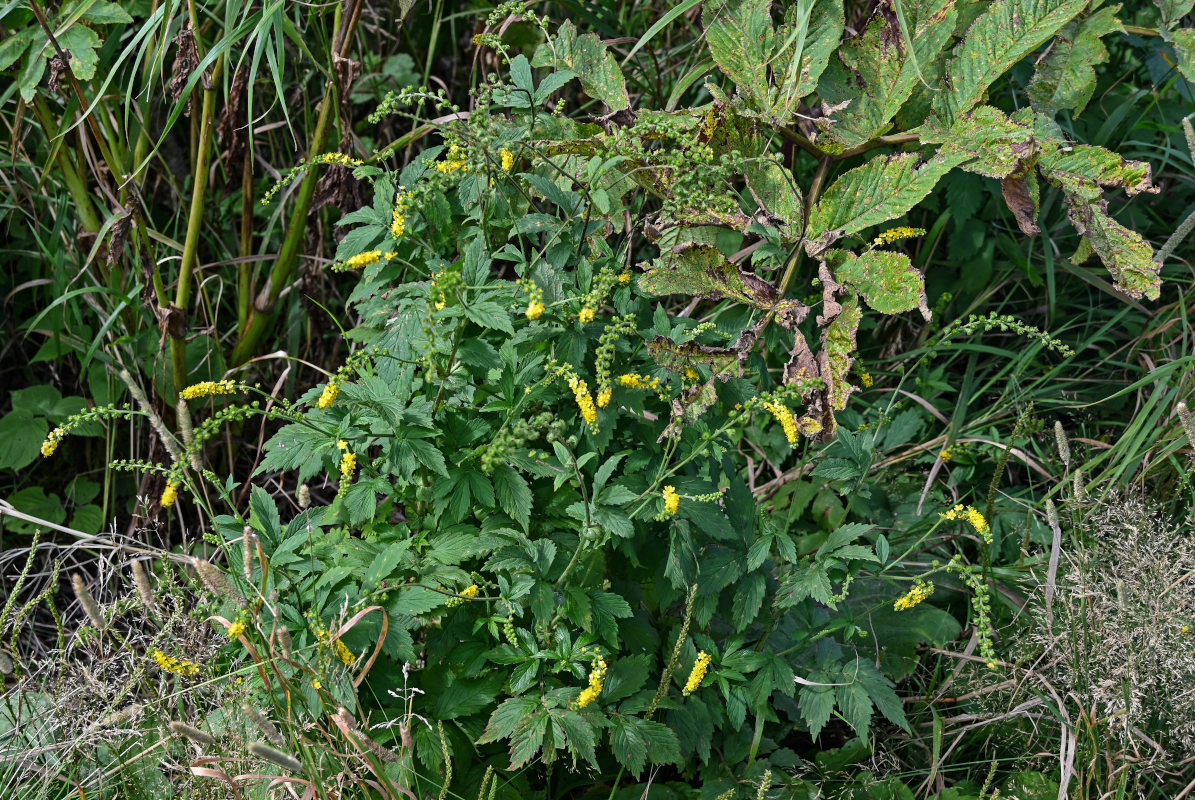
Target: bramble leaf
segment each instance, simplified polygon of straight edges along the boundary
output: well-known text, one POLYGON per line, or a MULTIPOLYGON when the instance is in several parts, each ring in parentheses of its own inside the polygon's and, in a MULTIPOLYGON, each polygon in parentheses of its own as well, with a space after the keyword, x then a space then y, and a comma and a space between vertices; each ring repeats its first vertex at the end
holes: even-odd
MULTIPOLYGON (((892 127, 891 121, 918 85, 918 69, 908 54, 897 17, 888 6, 880 4, 864 31, 844 43, 823 74, 818 87, 819 97, 831 108, 845 107, 815 122, 826 131, 826 137, 843 149, 859 146, 885 133, 892 127)), ((957 16, 954 0, 904 0, 904 14, 911 28, 909 38, 913 41, 917 64, 926 65, 932 63, 950 38, 957 16)), ((819 140, 818 144, 824 148, 831 143, 819 140)))
POLYGON ((1111 33, 1124 31, 1123 24, 1115 17, 1120 8, 1120 4, 1099 9, 1085 18, 1068 23, 1060 32, 1049 51, 1037 65, 1036 72, 1026 91, 1035 110, 1052 117, 1062 110, 1068 110, 1077 116, 1087 105, 1096 87, 1095 66, 1108 60, 1108 52, 1100 38, 1111 33))
POLYGON ((957 152, 937 155, 918 167, 919 157, 914 153, 874 157, 864 164, 841 175, 827 190, 811 214, 805 244, 811 255, 816 255, 843 235, 848 235, 901 216, 926 197, 943 175, 968 159, 967 155, 957 152))
POLYGON ((967 161, 960 168, 988 177, 1003 179, 1017 171, 1035 155, 1036 149, 1033 128, 1016 123, 1001 111, 990 106, 981 106, 973 110, 959 115, 948 125, 938 118, 930 118, 922 128, 921 142, 928 144, 940 144, 939 154, 959 154, 967 156, 967 161))
POLYGON ((908 256, 902 253, 879 250, 868 251, 858 256, 848 251, 833 249, 824 254, 834 273, 836 280, 858 292, 872 309, 885 314, 898 314, 920 308, 928 320, 929 316, 926 300, 923 276, 912 265, 908 256))
POLYGON ((970 109, 982 101, 988 88, 1023 58, 1046 42, 1088 5, 1088 0, 996 0, 970 26, 962 43, 954 48, 954 56, 947 65, 949 89, 936 98, 934 106, 943 117, 949 119, 970 109))

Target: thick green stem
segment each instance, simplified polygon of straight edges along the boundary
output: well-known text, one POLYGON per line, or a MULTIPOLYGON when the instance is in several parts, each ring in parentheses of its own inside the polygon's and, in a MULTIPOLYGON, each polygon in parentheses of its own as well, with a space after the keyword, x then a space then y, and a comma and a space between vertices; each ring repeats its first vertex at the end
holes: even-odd
MULTIPOLYGON (((87 189, 86 183, 75 168, 66 146, 57 148, 55 156, 59 168, 77 211, 80 224, 89 233, 98 233, 102 226, 99 215, 87 189)), ((58 135, 57 127, 41 95, 35 95, 32 106, 35 114, 47 138, 52 142, 58 135)))
MULTIPOLYGON (((204 90, 192 191, 187 230, 177 283, 174 307, 185 317, 191 298, 193 277, 205 207, 211 147, 212 127, 215 107, 216 93, 214 89, 204 90)), ((176 393, 186 385, 188 371, 185 347, 186 326, 184 322, 183 330, 171 332, 171 350, 173 374, 176 393)), ((221 61, 217 61, 214 71, 213 80, 218 76, 221 61)))
MULTIPOLYGON (((283 289, 290 283, 307 230, 307 220, 319 175, 318 170, 313 167, 308 169, 299 188, 285 239, 268 277, 266 285, 254 300, 249 319, 231 356, 231 364, 242 365, 254 351, 260 339, 272 323, 275 304, 283 289)), ((309 157, 313 157, 320 152, 335 114, 334 83, 329 80, 322 98, 317 123, 308 148, 309 157)))

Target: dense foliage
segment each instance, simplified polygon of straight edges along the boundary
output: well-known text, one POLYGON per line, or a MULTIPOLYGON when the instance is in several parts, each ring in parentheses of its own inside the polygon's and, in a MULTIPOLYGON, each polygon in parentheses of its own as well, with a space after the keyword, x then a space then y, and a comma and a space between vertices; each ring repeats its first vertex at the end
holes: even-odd
MULTIPOLYGON (((6 374, 21 378, 0 425, 0 467, 11 470, 3 524, 18 537, 0 632, 11 637, 13 688, 33 710, 67 699, 71 669, 88 668, 108 687, 78 707, 83 720, 40 731, 24 746, 72 753, 0 775, 21 796, 66 796, 74 783, 103 792, 270 792, 264 772, 318 796, 640 797, 646 789, 673 797, 912 796, 919 786, 956 798, 1165 789, 1190 757, 1188 736, 1147 735, 1167 723, 1165 705, 1112 701, 1100 681, 1130 689, 1144 672, 1116 668, 1125 650, 1071 658, 1055 716, 987 708, 1036 685, 1038 664, 1095 650, 1059 645, 1087 619, 1070 603, 1054 615, 1064 528, 1075 556, 1067 587, 1098 586, 1107 519, 1145 519, 1187 553, 1195 424, 1177 400, 1192 390, 1189 250, 1195 134, 1185 118, 1194 76, 1189 2, 1106 7, 1077 0, 685 2, 671 8, 506 5, 458 16, 408 8, 150 4, 126 7, 97 0, 8 10, 0 59, 13 123, 12 181, 34 204, 6 208, 14 268, 6 374), (134 557, 131 586, 101 577, 87 551, 106 541, 134 557), (1172 504, 1113 513, 1117 492, 1146 484, 1172 504), (192 771, 149 779, 157 748, 192 771), (370 35, 396 19, 407 40, 370 48, 370 35), (158 64, 170 52, 175 75, 163 88, 158 64), (55 602, 64 565, 74 585, 55 602), (40 260, 17 272, 20 247, 40 260)), ((1152 640, 1169 687, 1191 670, 1175 638, 1152 640)), ((1143 625, 1159 617, 1145 594, 1128 602, 1143 625)), ((0 727, 20 730, 32 713, 8 707, 0 727)))

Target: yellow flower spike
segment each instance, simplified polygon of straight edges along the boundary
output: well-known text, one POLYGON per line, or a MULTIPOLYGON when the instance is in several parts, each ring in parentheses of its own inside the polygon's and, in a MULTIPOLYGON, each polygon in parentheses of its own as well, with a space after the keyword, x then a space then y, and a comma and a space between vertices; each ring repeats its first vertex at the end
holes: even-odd
POLYGON ((698 655, 684 687, 683 693, 686 697, 691 694, 699 688, 707 673, 712 658, 702 650, 698 655))
POLYGON ((863 372, 860 376, 860 381, 863 387, 868 388, 872 387, 874 382, 872 377, 869 372, 863 372))
POLYGON ((190 400, 210 396, 229 394, 244 390, 244 385, 239 385, 228 379, 217 381, 206 381, 184 388, 180 393, 180 397, 185 400, 190 400))
POLYGON ((934 584, 931 582, 923 582, 918 578, 913 587, 904 595, 897 599, 894 603, 894 610, 898 611, 911 609, 925 600, 934 593, 934 584))
POLYGON ((51 431, 41 446, 41 456, 46 457, 53 455, 65 433, 63 427, 57 427, 51 431))
POLYGON ((680 497, 673 486, 665 486, 662 493, 666 512, 668 516, 674 516, 678 512, 680 501, 680 497))
POLYGON ((579 321, 583 324, 587 324, 593 322, 595 315, 595 309, 589 307, 585 307, 580 310, 578 317, 579 321))
POLYGON ((160 499, 160 507, 167 508, 171 506, 176 502, 178 494, 179 482, 175 481, 169 481, 164 489, 160 499))
POLYGON ((390 232, 392 237, 396 239, 401 238, 405 232, 405 214, 407 199, 407 193, 401 188, 397 191, 390 232))
POLYGON ((773 415, 782 425, 786 437, 791 446, 798 443, 800 438, 800 433, 798 425, 791 411, 781 403, 772 401, 764 403, 764 408, 773 414, 773 415))
POLYGON ((531 300, 528 305, 525 311, 526 318, 533 321, 539 319, 545 311, 545 305, 538 300, 531 300))
POLYGON ((949 520, 966 520, 983 538, 986 543, 991 544, 993 540, 989 524, 980 512, 973 507, 960 504, 939 515, 943 518, 949 520))
POLYGON ((226 632, 230 640, 235 640, 244 634, 246 627, 244 623, 238 620, 229 627, 226 632))
POLYGON ((505 148, 500 149, 501 167, 504 171, 508 172, 513 168, 515 159, 513 153, 505 148))
POLYGON ((612 388, 608 386, 599 391, 596 400, 597 406, 603 408, 608 406, 612 397, 612 388))
POLYGON ((601 693, 604 685, 604 678, 607 671, 607 665, 604 659, 599 656, 595 662, 594 666, 589 676, 589 686, 581 691, 576 702, 577 708, 584 708, 593 703, 601 693))
POLYGON ((193 662, 175 658, 167 655, 159 650, 153 650, 152 657, 161 670, 186 677, 196 677, 199 673, 199 667, 193 662))
POLYGON ((460 592, 461 596, 467 598, 475 598, 479 596, 480 592, 480 587, 476 584, 472 584, 460 592))
POLYGON ((923 229, 903 226, 890 229, 878 235, 873 241, 873 246, 879 246, 901 240, 925 235, 926 231, 923 229))
POLYGON ((333 405, 340 391, 339 383, 336 379, 332 379, 324 388, 317 402, 317 407, 322 410, 329 408, 333 405))
POLYGON ((343 262, 344 269, 361 269, 380 260, 382 254, 382 250, 371 250, 356 255, 349 258, 343 262))
POLYGON ((574 398, 585 421, 592 427, 596 422, 596 408, 586 382, 576 377, 569 377, 568 382, 569 387, 574 393, 574 398))
POLYGON ((351 480, 357 466, 357 456, 353 453, 345 452, 341 459, 339 468, 341 473, 346 479, 351 480))

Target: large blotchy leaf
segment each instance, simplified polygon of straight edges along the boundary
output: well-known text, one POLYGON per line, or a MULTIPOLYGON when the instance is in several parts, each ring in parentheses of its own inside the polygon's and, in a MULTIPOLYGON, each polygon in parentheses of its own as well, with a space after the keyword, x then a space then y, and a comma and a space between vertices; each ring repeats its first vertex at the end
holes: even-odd
POLYGON ((1154 301, 1160 296, 1160 265, 1154 259, 1152 248, 1140 235, 1117 222, 1106 214, 1102 203, 1093 203, 1074 196, 1068 196, 1068 216, 1078 232, 1083 235, 1114 277, 1117 288, 1132 298, 1146 297, 1154 301))
POLYGON ((1069 194, 1074 194, 1093 201, 1101 198, 1103 188, 1124 188, 1127 194, 1156 193, 1159 189, 1152 183, 1151 166, 1145 162, 1125 159, 1116 153, 1095 145, 1083 145, 1065 146, 1058 142, 1057 146, 1045 148, 1038 163, 1043 175, 1069 194))
MULTIPOLYGON (((864 31, 844 44, 824 72, 818 87, 818 94, 825 103, 834 108, 846 106, 829 117, 815 121, 826 130, 829 138, 843 149, 859 146, 887 132, 891 127, 891 121, 912 93, 919 80, 918 71, 932 63, 951 36, 957 16, 954 0, 904 0, 903 9, 917 62, 908 57, 906 42, 896 15, 888 5, 881 3, 864 31)), ((823 148, 830 143, 818 141, 823 148)))
POLYGON ((885 314, 895 314, 920 309, 926 320, 930 319, 925 293, 923 276, 912 265, 908 256, 902 253, 878 250, 871 250, 857 256, 849 251, 839 250, 830 250, 825 253, 825 258, 833 270, 836 281, 857 291, 872 309, 885 314))
POLYGON ((965 170, 989 177, 1003 179, 1020 170, 1036 151, 1033 130, 1010 119, 1001 111, 990 106, 982 106, 971 111, 958 115, 950 126, 933 117, 923 126, 921 140, 927 144, 942 144, 939 154, 963 154, 968 159, 961 167, 965 170))
POLYGON ((800 0, 790 9, 786 21, 778 29, 772 26, 770 0, 714 0, 704 5, 703 22, 711 54, 721 70, 736 84, 738 95, 746 107, 740 111, 781 124, 788 122, 795 113, 802 98, 812 92, 841 35, 844 23, 841 0, 800 0))
POLYGON ((772 159, 764 157, 747 162, 745 166, 745 176, 749 190, 761 209, 771 218, 779 223, 782 233, 791 231, 793 236, 799 235, 799 230, 802 220, 802 200, 794 185, 791 172, 772 159))
POLYGON ((687 243, 674 247, 672 252, 653 260, 647 270, 639 279, 639 289, 654 295, 680 294, 707 299, 730 298, 742 303, 764 309, 771 309, 779 298, 775 288, 754 274, 742 271, 712 245, 687 243))
POLYGON ((1183 19, 1195 10, 1195 0, 1154 0, 1161 12, 1163 23, 1161 30, 1164 40, 1174 47, 1177 58, 1177 68, 1187 80, 1195 82, 1195 29, 1188 27, 1180 27, 1183 19))
POLYGON ((970 109, 981 101, 988 87, 1027 55, 1046 42, 1087 6, 1089 0, 996 0, 969 28, 962 44, 955 49, 955 55, 946 68, 950 89, 942 93, 934 104, 942 116, 949 118, 970 109))
POLYGON ((1086 107, 1096 87, 1095 66, 1108 60, 1108 52, 1099 38, 1111 33, 1125 30, 1115 14, 1122 6, 1117 5, 1099 9, 1087 17, 1067 24, 1058 35, 1049 52, 1037 65, 1036 73, 1028 88, 1027 93, 1033 106, 1038 112, 1053 116, 1063 110, 1070 110, 1075 116, 1086 107))
POLYGON ((768 64, 772 55, 774 31, 770 18, 770 0, 717 0, 705 3, 703 10, 703 21, 707 41, 711 54, 723 73, 735 83, 741 96, 758 104, 767 96, 769 84, 767 74, 768 64))
MULTIPOLYGON (((556 40, 556 54, 561 62, 577 73, 583 88, 588 95, 602 101, 612 112, 629 108, 630 104, 625 84, 625 78, 618 65, 616 60, 596 34, 577 35, 575 27, 571 21, 566 21, 560 26, 556 40)), ((536 59, 536 65, 541 64, 541 59, 536 59)))
POLYGON ((775 39, 778 50, 773 65, 777 86, 771 95, 770 114, 774 123, 783 124, 789 121, 798 109, 801 99, 813 91, 843 33, 844 27, 842 0, 801 0, 789 9, 786 23, 777 30, 775 39))
POLYGON ((968 160, 968 155, 956 152, 937 155, 918 167, 919 157, 913 153, 871 158, 867 163, 843 174, 829 187, 811 215, 806 236, 806 247, 812 255, 817 255, 842 235, 848 235, 901 216, 927 196, 941 177, 954 167, 968 160))

